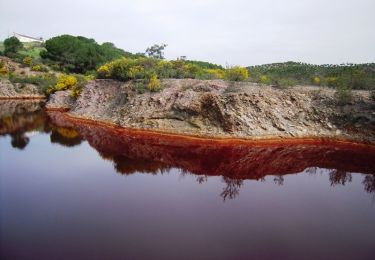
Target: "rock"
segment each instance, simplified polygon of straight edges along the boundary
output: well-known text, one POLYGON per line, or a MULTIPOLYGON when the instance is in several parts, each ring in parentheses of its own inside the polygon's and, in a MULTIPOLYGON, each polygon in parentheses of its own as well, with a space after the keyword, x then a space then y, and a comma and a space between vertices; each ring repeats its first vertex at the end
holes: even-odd
POLYGON ((18 83, 12 84, 9 80, 5 79, 1 79, 0 82, 0 98, 21 98, 19 99, 26 98, 45 98, 45 97, 40 91, 38 87, 32 84, 22 83, 18 83))
POLYGON ((265 86, 260 87, 251 83, 229 83, 225 81, 215 80, 169 79, 162 81, 163 89, 159 92, 146 92, 142 94, 136 93, 133 82, 124 83, 112 80, 95 80, 83 87, 81 95, 75 100, 71 98, 67 92, 56 92, 48 102, 47 108, 55 108, 70 109, 70 115, 91 118, 97 120, 110 121, 125 127, 142 128, 175 133, 199 135, 209 137, 267 138, 272 137, 309 136, 325 137, 344 134, 353 138, 362 138, 368 140, 375 140, 375 131, 374 127, 375 117, 372 113, 373 102, 368 99, 359 105, 354 104, 343 108, 335 105, 332 89, 321 88, 318 99, 308 88, 300 87, 283 90, 265 86), (358 128, 348 127, 351 116, 357 114, 370 119, 361 121, 362 127, 358 128))
POLYGON ((58 91, 50 95, 49 101, 47 102, 46 107, 48 109, 66 110, 70 110, 73 107, 74 101, 70 94, 70 91, 58 91))

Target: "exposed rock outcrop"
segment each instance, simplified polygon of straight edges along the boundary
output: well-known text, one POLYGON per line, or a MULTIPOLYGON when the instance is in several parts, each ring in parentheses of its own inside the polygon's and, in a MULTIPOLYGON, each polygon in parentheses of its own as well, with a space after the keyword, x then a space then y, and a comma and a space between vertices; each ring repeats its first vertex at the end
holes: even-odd
POLYGON ((163 87, 162 91, 155 93, 148 92, 141 94, 137 93, 134 82, 121 82, 109 80, 96 80, 86 85, 77 100, 64 102, 62 96, 68 95, 58 92, 52 96, 46 107, 55 108, 60 107, 69 108, 71 116, 110 122, 123 127, 145 129, 180 134, 197 135, 205 137, 247 138, 256 139, 262 138, 309 137, 331 137, 368 142, 375 142, 375 121, 374 104, 367 91, 353 91, 353 100, 350 104, 343 106, 338 105, 332 89, 313 87, 296 87, 288 89, 279 89, 268 86, 262 86, 250 83, 230 83, 219 80, 168 79, 162 82, 163 87))
POLYGON ((32 84, 22 83, 13 83, 8 80, 5 79, 1 79, 3 80, 0 80, 0 99, 29 99, 27 98, 41 99, 45 98, 44 94, 40 92, 39 88, 36 86, 32 84))

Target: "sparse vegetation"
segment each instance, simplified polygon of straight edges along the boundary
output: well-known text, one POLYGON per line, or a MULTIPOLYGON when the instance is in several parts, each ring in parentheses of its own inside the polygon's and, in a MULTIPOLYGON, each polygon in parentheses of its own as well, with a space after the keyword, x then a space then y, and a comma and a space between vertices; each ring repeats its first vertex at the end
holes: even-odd
POLYGON ((54 74, 50 73, 44 73, 43 75, 31 76, 21 76, 11 73, 9 76, 9 80, 13 83, 22 83, 33 84, 39 87, 40 91, 44 93, 47 93, 47 89, 56 84, 56 77, 54 74))

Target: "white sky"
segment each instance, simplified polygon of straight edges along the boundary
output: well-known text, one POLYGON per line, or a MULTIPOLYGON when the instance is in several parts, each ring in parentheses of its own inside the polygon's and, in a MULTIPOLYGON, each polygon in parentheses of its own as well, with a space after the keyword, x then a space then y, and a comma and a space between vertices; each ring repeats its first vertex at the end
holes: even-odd
POLYGON ((223 0, 185 0, 181 1, 163 0, 139 0, 133 1, 107 0, 103 1, 85 0, 66 0, 62 1, 42 0, 0 0, 0 39, 2 40, 14 31, 23 34, 48 38, 62 34, 80 35, 95 39, 100 43, 108 40, 117 46, 131 52, 144 52, 147 47, 155 43, 167 43, 166 58, 171 59, 184 55, 189 59, 203 60, 225 65, 251 65, 292 60, 312 63, 375 62, 375 0, 223 0))

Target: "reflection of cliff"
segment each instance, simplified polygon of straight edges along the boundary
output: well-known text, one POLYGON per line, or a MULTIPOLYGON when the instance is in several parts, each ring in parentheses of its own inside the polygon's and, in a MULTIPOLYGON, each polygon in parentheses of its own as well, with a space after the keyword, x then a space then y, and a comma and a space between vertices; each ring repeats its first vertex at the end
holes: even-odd
POLYGON ((11 145, 16 148, 23 149, 28 145, 29 139, 25 134, 26 132, 38 130, 39 131, 44 131, 45 121, 45 116, 41 108, 42 102, 40 101, 8 100, 0 100, 0 135, 10 135, 12 139, 11 141, 11 145))
MULTIPOLYGON (((375 173, 375 147, 344 144, 314 143, 296 143, 292 144, 282 143, 269 143, 261 142, 250 144, 243 143, 235 145, 206 141, 195 141, 134 132, 130 134, 127 130, 82 123, 76 123, 60 113, 48 113, 56 125, 68 127, 75 127, 84 139, 101 154, 103 158, 113 160, 116 168, 119 172, 128 174, 136 171, 141 172, 153 172, 174 167, 199 175, 223 176, 235 179, 260 179, 267 175, 281 175, 300 172, 310 167, 316 167, 334 169, 339 173, 348 172, 375 173)), ((331 177, 332 184, 340 181, 336 175, 331 177)), ((282 184, 282 178, 277 178, 275 182, 282 184)))

